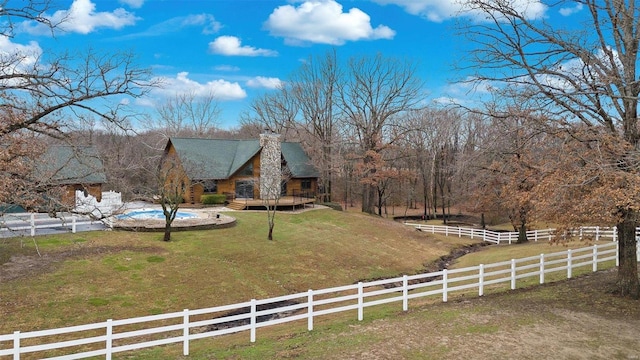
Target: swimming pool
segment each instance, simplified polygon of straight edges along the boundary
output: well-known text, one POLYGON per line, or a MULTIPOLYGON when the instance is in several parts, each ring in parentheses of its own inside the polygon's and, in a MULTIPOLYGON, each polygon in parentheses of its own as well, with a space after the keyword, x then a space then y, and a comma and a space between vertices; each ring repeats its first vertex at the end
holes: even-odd
MULTIPOLYGON (((164 220, 165 216, 162 209, 141 209, 139 210, 135 210, 116 216, 117 219, 124 220, 164 220)), ((179 220, 184 219, 194 219, 200 217, 196 214, 191 212, 181 211, 177 211, 175 219, 179 220)))

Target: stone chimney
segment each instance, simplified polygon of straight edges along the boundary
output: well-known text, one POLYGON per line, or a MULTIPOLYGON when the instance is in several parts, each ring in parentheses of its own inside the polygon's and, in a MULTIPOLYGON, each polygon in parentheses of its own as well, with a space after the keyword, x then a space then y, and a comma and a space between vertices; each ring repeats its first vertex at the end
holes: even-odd
POLYGON ((260 159, 260 199, 273 200, 279 198, 281 190, 282 173, 281 172, 281 150, 280 135, 273 133, 265 133, 260 135, 260 146, 262 147, 260 159))

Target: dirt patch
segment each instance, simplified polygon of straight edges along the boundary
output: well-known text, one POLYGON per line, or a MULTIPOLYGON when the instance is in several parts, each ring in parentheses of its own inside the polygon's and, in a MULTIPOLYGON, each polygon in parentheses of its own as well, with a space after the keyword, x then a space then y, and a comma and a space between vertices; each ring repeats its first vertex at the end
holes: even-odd
POLYGON ((0 266, 0 283, 17 279, 33 276, 54 270, 57 265, 68 259, 76 259, 89 257, 99 255, 106 255, 125 251, 129 251, 151 253, 161 253, 166 251, 162 247, 140 246, 84 246, 80 244, 71 249, 63 251, 56 251, 42 254, 42 256, 34 255, 15 255, 11 257, 9 261, 0 266))

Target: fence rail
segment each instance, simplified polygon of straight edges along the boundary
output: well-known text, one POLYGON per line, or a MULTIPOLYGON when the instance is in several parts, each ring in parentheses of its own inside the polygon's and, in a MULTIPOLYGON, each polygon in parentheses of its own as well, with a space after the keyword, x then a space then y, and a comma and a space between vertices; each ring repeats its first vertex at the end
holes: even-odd
POLYGON ((431 296, 439 296, 445 303, 452 292, 476 289, 480 297, 488 286, 507 283, 510 289, 516 289, 517 282, 527 278, 534 278, 536 282, 544 283, 546 273, 565 272, 567 278, 571 278, 575 269, 585 267, 597 272, 600 263, 615 261, 617 266, 618 250, 617 241, 578 249, 458 269, 412 275, 317 290, 260 300, 253 299, 249 301, 235 304, 194 310, 187 309, 177 312, 120 320, 108 320, 98 323, 47 330, 24 332, 16 331, 12 334, 0 335, 0 356, 11 356, 17 360, 24 354, 37 354, 37 358, 64 359, 76 359, 99 356, 111 359, 111 354, 181 342, 184 356, 189 355, 190 341, 233 333, 248 331, 250 341, 255 343, 258 329, 269 326, 296 321, 306 321, 308 330, 313 330, 315 319, 320 316, 353 310, 359 320, 363 320, 365 308, 388 303, 400 302, 404 311, 408 310, 409 300, 431 296))
POLYGON ((23 213, 11 214, 4 215, 0 221, 0 237, 5 236, 12 236, 16 234, 27 236, 34 236, 38 234, 38 230, 49 229, 54 229, 63 230, 67 232, 76 233, 79 226, 96 225, 103 224, 99 221, 92 220, 85 216, 79 216, 75 215, 69 216, 63 216, 52 218, 45 214, 23 213))
MULTIPOLYGON (((443 234, 447 236, 469 237, 472 239, 481 239, 486 242, 497 244, 510 244, 515 243, 518 239, 518 232, 499 232, 483 229, 479 229, 438 225, 432 225, 412 223, 405 223, 405 225, 414 227, 420 231, 429 232, 433 234, 443 234)), ((593 226, 591 227, 581 227, 563 235, 564 236, 577 236, 581 239, 588 237, 597 241, 606 240, 617 241, 617 231, 616 227, 605 227, 593 226)), ((541 230, 532 230, 526 232, 528 240, 533 241, 552 240, 557 236, 556 229, 545 229, 541 230)), ((640 239, 640 227, 636 229, 636 239, 640 239)))

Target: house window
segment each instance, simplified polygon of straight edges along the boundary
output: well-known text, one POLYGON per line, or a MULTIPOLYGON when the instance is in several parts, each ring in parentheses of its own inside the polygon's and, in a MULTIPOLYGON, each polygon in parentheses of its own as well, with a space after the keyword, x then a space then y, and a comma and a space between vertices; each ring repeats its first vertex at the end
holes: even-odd
POLYGON ((239 176, 253 176, 253 162, 249 162, 245 167, 241 169, 238 173, 239 176))
POLYGON ((204 180, 203 183, 203 192, 206 193, 217 193, 217 181, 215 180, 204 180))
POLYGON ((311 180, 309 179, 305 179, 301 180, 301 189, 304 191, 310 191, 311 189, 311 180))

